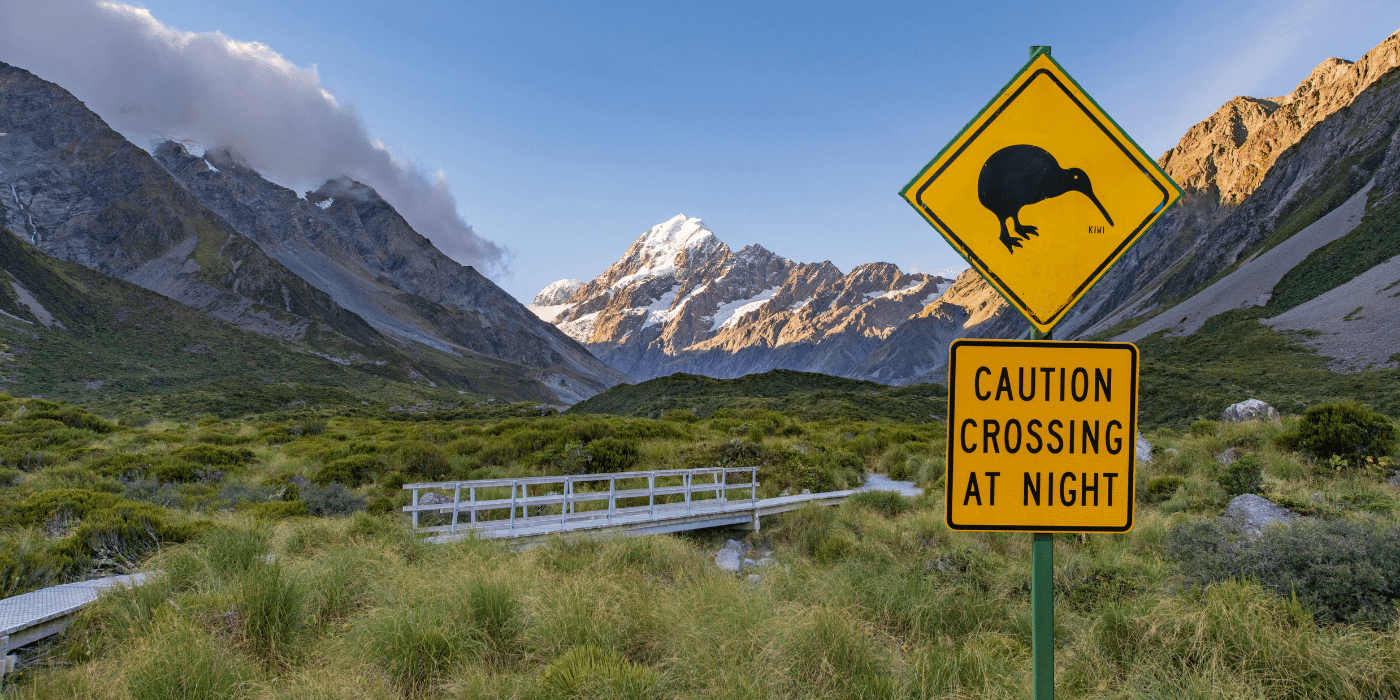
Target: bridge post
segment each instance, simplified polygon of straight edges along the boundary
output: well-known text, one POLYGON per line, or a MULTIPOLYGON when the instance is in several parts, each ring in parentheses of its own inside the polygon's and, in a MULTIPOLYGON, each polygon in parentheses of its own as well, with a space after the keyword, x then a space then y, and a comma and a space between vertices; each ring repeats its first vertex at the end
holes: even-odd
POLYGON ((457 529, 461 486, 457 484, 454 491, 453 506, 453 511, 450 532, 455 533, 457 529))
POLYGON ((684 474, 684 480, 686 488, 685 498, 686 510, 689 514, 691 507, 691 503, 692 481, 693 473, 689 472, 684 474))
POLYGON ((611 518, 615 510, 616 488, 615 489, 616 476, 610 477, 609 490, 608 513, 607 511, 606 521, 610 523, 611 522, 611 518))
POLYGON ((412 524, 415 531, 419 526, 419 512, 415 509, 419 504, 419 493, 417 488, 412 488, 412 505, 416 507, 412 514, 412 524))
POLYGON ((470 523, 474 526, 477 521, 477 512, 475 508, 476 496, 476 487, 470 487, 470 492, 469 492, 472 509, 470 515, 470 523))
POLYGON ((564 500, 561 511, 561 530, 567 530, 567 517, 569 512, 571 489, 571 477, 565 475, 564 488, 564 500))
POLYGON ((655 495, 655 474, 648 474, 649 488, 649 517, 654 517, 655 495))
POLYGON ((509 527, 512 531, 514 529, 514 525, 516 510, 516 501, 517 503, 516 494, 517 484, 514 480, 511 486, 512 490, 511 501, 511 506, 509 527))

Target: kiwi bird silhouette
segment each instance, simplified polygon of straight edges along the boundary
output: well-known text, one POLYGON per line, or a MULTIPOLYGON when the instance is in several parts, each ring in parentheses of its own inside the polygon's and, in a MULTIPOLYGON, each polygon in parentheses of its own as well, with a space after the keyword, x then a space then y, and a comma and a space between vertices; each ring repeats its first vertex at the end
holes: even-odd
POLYGON ((1094 195, 1089 177, 1083 170, 1076 168, 1063 169, 1049 152, 1037 146, 1023 144, 1005 147, 992 154, 982 167, 978 182, 978 196, 982 205, 996 215, 1001 227, 999 239, 1012 254, 1015 248, 1022 247, 1021 241, 1010 235, 1006 221, 1009 217, 1013 221, 1014 231, 1027 241, 1031 235, 1039 235, 1037 227, 1022 224, 1019 220, 1019 213, 1022 207, 1074 191, 1087 196, 1098 208, 1110 225, 1114 222, 1104 207, 1094 195))

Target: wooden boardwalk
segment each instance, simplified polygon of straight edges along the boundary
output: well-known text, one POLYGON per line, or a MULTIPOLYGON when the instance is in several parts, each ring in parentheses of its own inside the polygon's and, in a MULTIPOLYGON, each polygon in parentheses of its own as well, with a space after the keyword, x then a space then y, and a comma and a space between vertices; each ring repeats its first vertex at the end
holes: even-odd
POLYGON ((757 467, 628 472, 564 476, 405 484, 403 489, 413 491, 412 504, 402 509, 412 515, 414 530, 428 534, 433 541, 447 541, 466 536, 486 538, 537 538, 559 533, 644 535, 723 526, 748 526, 758 531, 762 518, 809 505, 838 505, 862 489, 757 499, 757 467), (431 516, 432 523, 423 522, 423 516, 431 516))
POLYGON ((99 597, 102 592, 115 586, 137 586, 145 582, 147 573, 138 573, 131 575, 110 577, 60 585, 0 600, 0 677, 12 670, 16 661, 10 651, 60 632, 71 622, 73 614, 99 597))

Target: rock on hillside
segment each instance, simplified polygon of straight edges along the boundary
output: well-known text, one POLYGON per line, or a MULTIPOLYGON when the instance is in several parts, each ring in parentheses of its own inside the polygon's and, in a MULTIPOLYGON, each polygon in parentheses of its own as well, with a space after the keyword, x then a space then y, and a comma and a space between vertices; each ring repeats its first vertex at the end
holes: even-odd
POLYGON ((216 149, 196 157, 179 144, 166 141, 155 150, 156 160, 175 176, 198 200, 287 267, 386 335, 452 352, 467 350, 533 367, 564 402, 573 403, 629 378, 597 360, 580 344, 536 316, 476 270, 448 258, 416 231, 372 188, 344 177, 333 179, 304 197, 261 176, 229 151, 216 149))
POLYGON ((869 263, 844 274, 830 263, 796 263, 754 244, 734 252, 698 220, 681 215, 647 230, 608 271, 590 281, 562 280, 544 289, 530 308, 581 341, 606 362, 640 380, 682 372, 725 379, 782 368, 897 384, 947 380, 937 372, 946 360, 946 340, 972 333, 1023 333, 1028 326, 1017 316, 998 330, 981 328, 1005 304, 977 274, 964 274, 955 284, 938 276, 904 273, 890 263, 869 263))

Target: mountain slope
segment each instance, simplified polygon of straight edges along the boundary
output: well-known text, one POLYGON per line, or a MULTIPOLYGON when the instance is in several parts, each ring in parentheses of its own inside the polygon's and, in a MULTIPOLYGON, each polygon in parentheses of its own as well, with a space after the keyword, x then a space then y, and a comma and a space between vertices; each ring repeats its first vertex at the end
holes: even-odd
POLYGON ((0 227, 0 336, 11 354, 0 371, 0 384, 8 393, 118 407, 139 397, 148 403, 162 396, 198 394, 205 411, 232 415, 251 410, 271 410, 296 399, 358 404, 361 398, 387 401, 462 400, 458 387, 474 396, 498 396, 519 400, 549 400, 553 397, 521 367, 478 355, 454 357, 424 348, 436 357, 413 356, 397 349, 376 350, 354 362, 318 355, 305 346, 250 332, 139 286, 46 254, 0 227))
POLYGON ((157 148, 154 157, 201 202, 283 264, 385 334, 403 340, 417 342, 449 352, 468 350, 532 367, 569 404, 629 378, 595 359, 583 346, 533 314, 473 268, 451 260, 418 233, 371 188, 346 178, 335 178, 304 197, 264 178, 226 150, 214 150, 196 158, 180 145, 168 141, 157 148))
POLYGON ((0 63, 0 133, 0 204, 0 222, 45 252, 140 285, 257 333, 308 342, 375 346, 385 341, 370 326, 282 266, 207 210, 144 152, 124 139, 62 88, 14 67, 0 63))
POLYGON ((65 90, 14 67, 0 66, 0 223, 47 253, 137 284, 252 332, 298 344, 308 350, 357 362, 370 355, 403 352, 448 377, 456 372, 453 354, 469 360, 484 355, 501 359, 528 381, 536 381, 550 402, 573 402, 627 378, 605 366, 574 341, 536 318, 483 276, 446 258, 369 188, 345 179, 332 180, 306 200, 239 165, 232 154, 210 154, 222 169, 169 143, 158 151, 164 164, 125 140, 65 90))
POLYGON ((888 420, 920 424, 944 420, 947 412, 947 389, 937 383, 905 387, 891 387, 871 382, 833 377, 829 375, 786 370, 774 370, 731 379, 716 379, 698 375, 679 373, 631 385, 621 385, 568 409, 572 414, 608 414, 638 417, 659 417, 667 410, 691 411, 700 418, 707 418, 724 409, 764 409, 799 415, 805 420, 888 420))
MULTIPOLYGON (((1383 168, 1400 116, 1400 35, 1396 32, 1354 64, 1336 58, 1325 61, 1288 96, 1267 100, 1237 98, 1188 131, 1179 144, 1157 161, 1186 189, 1186 195, 1096 286, 1056 331, 1057 337, 1089 337, 1116 327, 1118 333, 1183 301, 1250 258, 1292 237, 1357 193, 1383 168)), ((1384 198, 1388 185, 1372 195, 1384 198)))

